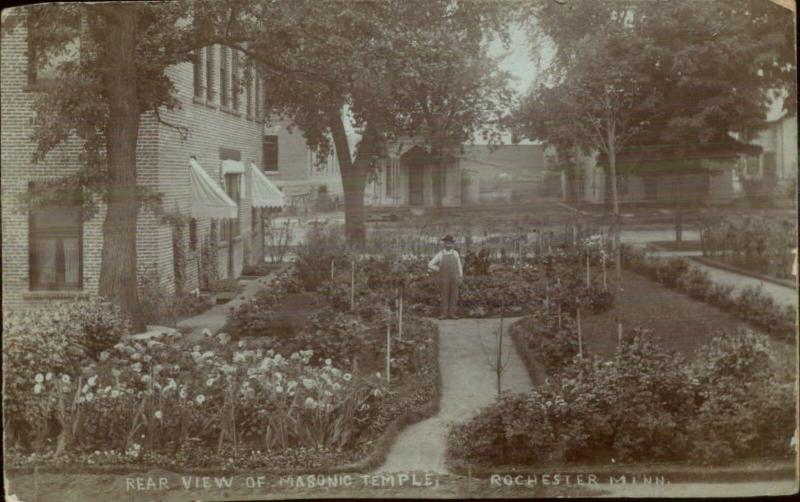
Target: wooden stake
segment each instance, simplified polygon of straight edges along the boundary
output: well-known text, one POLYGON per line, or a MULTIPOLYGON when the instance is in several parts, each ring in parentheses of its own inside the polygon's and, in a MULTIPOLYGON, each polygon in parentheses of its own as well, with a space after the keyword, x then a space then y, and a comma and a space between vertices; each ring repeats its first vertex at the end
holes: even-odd
POLYGON ((623 330, 623 326, 621 321, 618 317, 617 322, 617 326, 618 342, 618 346, 622 346, 623 330))
POLYGON ((588 252, 587 251, 586 260, 586 284, 587 288, 591 288, 591 279, 590 264, 590 260, 588 252))
POLYGON ((333 282, 335 275, 335 260, 332 260, 331 263, 331 279, 333 282))
POLYGON ((387 383, 390 383, 391 379, 391 336, 390 332, 391 326, 388 322, 387 325, 387 330, 386 341, 387 345, 386 368, 386 375, 387 383))
POLYGON ((602 255, 602 267, 603 285, 606 290, 608 288, 607 279, 606 265, 605 254, 605 250, 602 255))
POLYGON ((398 325, 398 338, 402 341, 403 327, 403 290, 400 291, 399 300, 398 325))
POLYGON ((576 309, 576 319, 578 339, 578 353, 579 357, 582 357, 582 344, 583 346, 582 339, 581 319, 580 312, 580 308, 579 305, 576 309))
POLYGON ((354 309, 354 298, 355 276, 355 261, 353 258, 351 261, 351 293, 350 297, 351 311, 355 310, 354 309))

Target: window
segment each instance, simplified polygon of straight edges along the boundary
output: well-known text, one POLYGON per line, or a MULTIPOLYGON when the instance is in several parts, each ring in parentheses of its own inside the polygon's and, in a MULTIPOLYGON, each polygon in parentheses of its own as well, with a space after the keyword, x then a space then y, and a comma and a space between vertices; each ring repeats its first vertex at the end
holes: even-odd
POLYGON ((203 67, 205 60, 205 49, 200 48, 195 52, 195 59, 193 63, 193 78, 194 96, 200 98, 205 97, 205 92, 203 79, 204 75, 203 67))
POLYGON ((228 77, 229 67, 228 48, 220 45, 220 61, 219 70, 220 92, 220 105, 227 108, 229 101, 229 96, 228 77))
MULTIPOLYGON (((225 174, 225 186, 226 192, 231 199, 239 206, 241 201, 241 195, 240 191, 241 183, 241 174, 237 173, 225 174)), ((239 218, 233 218, 230 225, 223 225, 223 236, 222 240, 227 241, 231 238, 235 238, 239 236, 241 231, 239 218)))
POLYGON ((63 27, 63 33, 59 33, 58 37, 61 42, 51 43, 46 46, 42 41, 45 37, 52 38, 55 27, 53 21, 48 19, 47 15, 42 15, 42 9, 31 9, 27 19, 28 39, 28 85, 52 85, 60 76, 60 68, 63 63, 79 60, 80 54, 80 42, 81 20, 80 14, 70 14, 57 22, 63 27))
POLYGON ((29 277, 31 290, 65 290, 82 288, 82 223, 80 207, 76 206, 49 206, 32 209, 29 219, 29 277))
POLYGON ((279 168, 278 163, 278 135, 265 135, 263 139, 263 163, 265 171, 278 171, 279 168))
POLYGON ((240 56, 238 51, 232 49, 231 74, 231 82, 232 104, 232 109, 239 112, 240 102, 240 91, 241 87, 240 68, 240 56))
POLYGON ((214 77, 215 47, 211 46, 205 49, 206 55, 206 99, 209 103, 214 101, 215 88, 214 85, 214 77))
POLYGON ((189 222, 189 247, 190 251, 196 251, 197 247, 197 220, 193 217, 189 222))

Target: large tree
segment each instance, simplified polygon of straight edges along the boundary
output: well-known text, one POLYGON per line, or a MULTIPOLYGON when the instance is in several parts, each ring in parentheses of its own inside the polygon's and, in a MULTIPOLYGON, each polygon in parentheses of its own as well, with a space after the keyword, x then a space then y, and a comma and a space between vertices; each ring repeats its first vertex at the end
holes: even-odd
POLYGON ((138 186, 136 174, 136 148, 141 117, 148 112, 160 118, 159 110, 176 106, 173 83, 164 75, 167 67, 191 59, 196 33, 190 23, 186 23, 187 5, 180 2, 151 3, 131 2, 127 3, 73 3, 37 5, 21 8, 4 22, 3 30, 15 30, 23 22, 27 26, 31 60, 38 67, 57 60, 60 77, 40 93, 34 105, 36 111, 34 137, 37 146, 34 158, 38 162, 69 140, 78 140, 83 146, 82 163, 77 173, 39 188, 29 202, 65 193, 78 194, 90 214, 100 198, 105 202, 106 214, 103 229, 103 242, 99 294, 113 301, 139 325, 136 264, 136 226, 138 210, 145 201, 153 202, 152 195, 138 186), (76 36, 80 37, 80 55, 65 57, 76 36))
POLYGON ((687 161, 711 154, 734 155, 746 147, 729 136, 729 132, 738 132, 744 140, 764 125, 769 90, 785 84, 795 63, 787 58, 786 43, 792 39, 785 23, 774 22, 782 14, 759 1, 705 2, 644 2, 625 0, 599 0, 579 5, 548 2, 535 4, 531 9, 534 40, 546 39, 556 49, 549 70, 518 110, 516 123, 524 135, 547 141, 564 151, 574 148, 598 152, 609 175, 619 282, 619 207, 617 189, 617 174, 620 158, 627 172, 654 167, 648 160, 655 158, 662 169, 666 166, 675 173, 696 165, 687 161))

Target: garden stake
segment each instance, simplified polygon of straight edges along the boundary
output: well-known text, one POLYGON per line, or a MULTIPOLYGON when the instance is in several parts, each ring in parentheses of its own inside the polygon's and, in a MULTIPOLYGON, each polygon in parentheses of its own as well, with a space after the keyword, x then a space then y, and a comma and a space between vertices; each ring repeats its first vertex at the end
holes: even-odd
POLYGON ((335 260, 332 260, 331 263, 331 278, 332 282, 334 280, 335 272, 335 260))
POLYGON ((387 335, 386 339, 387 343, 386 369, 387 384, 388 382, 389 384, 391 380, 390 373, 391 349, 391 342, 390 329, 391 325, 387 322, 387 335))
POLYGON ((578 353, 579 357, 582 357, 582 336, 581 323, 580 310, 579 305, 576 309, 576 319, 578 339, 578 353))
POLYGON ((587 288, 591 288, 591 279, 590 264, 590 260, 588 252, 587 251, 586 260, 586 282, 587 288))
POLYGON ((603 251, 602 258, 602 267, 603 283, 604 289, 608 289, 607 278, 606 268, 605 257, 605 251, 603 251))
POLYGON ((618 346, 620 346, 621 348, 622 342, 623 332, 623 328, 621 320, 618 317, 617 322, 618 346))
POLYGON ((402 341, 403 325, 403 291, 401 288, 400 292, 399 301, 398 324, 398 338, 402 341))
POLYGON ((355 274, 355 260, 351 258, 351 293, 350 297, 351 311, 355 310, 354 309, 354 296, 355 274))

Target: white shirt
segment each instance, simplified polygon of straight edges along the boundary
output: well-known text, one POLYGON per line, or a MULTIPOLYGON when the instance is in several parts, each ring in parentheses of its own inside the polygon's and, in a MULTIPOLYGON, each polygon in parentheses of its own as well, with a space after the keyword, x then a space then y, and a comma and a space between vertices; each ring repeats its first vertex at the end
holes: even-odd
POLYGON ((459 277, 463 277, 463 270, 460 258, 458 253, 455 249, 447 250, 445 249, 438 252, 430 261, 428 265, 429 270, 437 273, 440 269, 439 265, 442 259, 446 255, 454 255, 456 259, 458 266, 459 273, 459 277))

